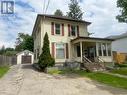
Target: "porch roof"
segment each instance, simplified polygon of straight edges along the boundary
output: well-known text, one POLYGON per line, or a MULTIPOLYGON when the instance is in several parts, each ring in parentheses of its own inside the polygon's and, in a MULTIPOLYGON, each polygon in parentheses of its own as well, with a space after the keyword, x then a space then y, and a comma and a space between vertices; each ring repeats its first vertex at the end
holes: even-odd
POLYGON ((113 39, 103 38, 90 37, 78 37, 76 38, 71 40, 71 42, 73 42, 86 41, 97 42, 101 41, 100 42, 104 41, 109 42, 115 41, 113 39))

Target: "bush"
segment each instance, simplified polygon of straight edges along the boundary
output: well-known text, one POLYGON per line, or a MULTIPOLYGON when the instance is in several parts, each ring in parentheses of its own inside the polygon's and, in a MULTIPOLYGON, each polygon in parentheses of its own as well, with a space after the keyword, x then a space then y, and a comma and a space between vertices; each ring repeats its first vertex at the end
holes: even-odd
POLYGON ((49 44, 48 35, 46 32, 44 39, 42 51, 41 56, 40 54, 38 63, 40 67, 43 71, 45 71, 47 67, 51 67, 54 66, 55 62, 54 57, 53 59, 50 53, 49 44))

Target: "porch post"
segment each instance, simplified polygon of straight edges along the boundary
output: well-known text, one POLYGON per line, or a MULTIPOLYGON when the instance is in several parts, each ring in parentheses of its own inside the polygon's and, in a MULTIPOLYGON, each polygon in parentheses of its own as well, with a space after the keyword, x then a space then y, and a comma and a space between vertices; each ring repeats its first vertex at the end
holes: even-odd
POLYGON ((108 47, 106 42, 106 56, 110 56, 108 54, 108 47))
POLYGON ((81 63, 82 61, 82 56, 83 58, 82 51, 82 42, 80 42, 80 49, 81 59, 81 63))
POLYGON ((104 56, 103 51, 103 43, 101 43, 101 48, 102 56, 104 56))
POLYGON ((96 55, 99 56, 98 49, 98 43, 96 41, 96 55))

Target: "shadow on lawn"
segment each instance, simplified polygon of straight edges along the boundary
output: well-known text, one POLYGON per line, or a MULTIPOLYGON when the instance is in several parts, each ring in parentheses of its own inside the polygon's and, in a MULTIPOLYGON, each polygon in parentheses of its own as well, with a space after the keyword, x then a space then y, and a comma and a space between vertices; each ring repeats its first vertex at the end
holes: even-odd
MULTIPOLYGON (((73 79, 82 78, 84 78, 84 81, 88 82, 87 83, 95 85, 98 89, 104 90, 109 92, 114 95, 127 95, 127 90, 120 88, 114 87, 101 83, 94 80, 89 80, 89 78, 87 78, 88 71, 87 73, 86 71, 86 76, 83 76, 83 73, 80 72, 70 71, 66 72, 68 71, 63 71, 65 72, 58 72, 60 73, 56 75, 52 75, 57 79, 69 78, 73 79), (80 73, 80 75, 78 74, 80 73)), ((84 72, 85 74, 85 71, 84 72)))

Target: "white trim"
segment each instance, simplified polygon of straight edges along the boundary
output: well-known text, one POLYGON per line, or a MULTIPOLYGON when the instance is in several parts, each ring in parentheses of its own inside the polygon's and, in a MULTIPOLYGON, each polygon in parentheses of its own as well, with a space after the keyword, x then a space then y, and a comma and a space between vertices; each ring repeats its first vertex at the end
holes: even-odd
POLYGON ((80 59, 82 63, 82 51, 83 47, 82 46, 82 42, 80 42, 80 49, 81 59, 80 59))
POLYGON ((24 51, 18 53, 15 55, 18 55, 25 52, 30 52, 28 53, 34 54, 34 53, 28 50, 24 50, 24 51))
POLYGON ((73 37, 77 37, 78 36, 77 33, 77 26, 79 25, 76 25, 70 24, 70 36, 73 37), (75 26, 76 28, 75 36, 72 35, 71 30, 71 26, 75 26))

